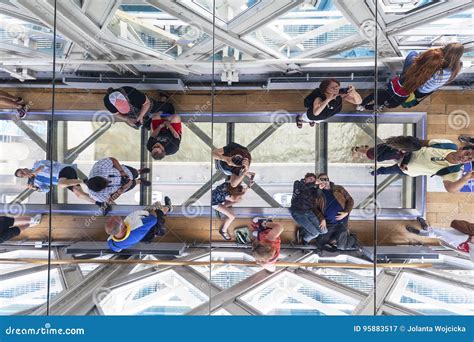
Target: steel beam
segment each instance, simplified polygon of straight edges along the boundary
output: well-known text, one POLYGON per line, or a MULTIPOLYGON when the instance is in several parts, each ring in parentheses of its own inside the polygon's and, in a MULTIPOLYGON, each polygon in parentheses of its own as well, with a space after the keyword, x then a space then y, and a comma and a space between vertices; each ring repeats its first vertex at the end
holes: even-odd
POLYGON ((382 305, 396 282, 397 278, 395 275, 391 275, 383 271, 377 276, 376 283, 376 288, 372 290, 366 298, 360 302, 358 306, 354 310, 352 314, 355 315, 375 315, 382 305), (374 308, 377 310, 374 312, 374 308))
MULTIPOLYGON (((207 302, 204 303, 187 313, 187 315, 203 315, 210 311, 212 312, 226 305, 235 301, 237 297, 249 291, 286 270, 286 268, 281 268, 272 273, 265 270, 259 271, 246 279, 227 289, 220 292, 214 296, 207 302)), ((285 261, 292 261, 296 262, 308 256, 302 253, 296 252, 283 259, 285 261)))
MULTIPOLYGON (((97 303, 93 303, 97 294, 101 295, 101 291, 106 293, 110 290, 103 287, 104 283, 110 279, 117 276, 129 273, 133 266, 109 265, 104 265, 98 267, 81 282, 70 289, 62 292, 51 301, 49 311, 51 315, 84 315, 94 308, 97 303)), ((31 314, 34 315, 44 315, 46 312, 46 305, 42 305, 31 314)))

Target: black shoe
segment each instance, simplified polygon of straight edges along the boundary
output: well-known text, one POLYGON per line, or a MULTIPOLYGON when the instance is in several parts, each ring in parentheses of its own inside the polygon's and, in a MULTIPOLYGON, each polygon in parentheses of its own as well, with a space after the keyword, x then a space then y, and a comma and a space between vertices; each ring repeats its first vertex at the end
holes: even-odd
POLYGON ((408 226, 407 225, 406 229, 408 232, 418 235, 420 235, 420 230, 414 227, 408 226))
POLYGON ((139 172, 141 174, 145 174, 150 173, 151 169, 150 171, 150 168, 142 168, 144 169, 140 169, 139 172))
POLYGON ((140 178, 141 182, 140 184, 141 184, 147 187, 150 186, 151 186, 152 183, 150 181, 143 179, 140 178))
POLYGON ((428 230, 428 225, 426 221, 423 217, 417 217, 417 220, 423 230, 428 230))
POLYGON ((165 206, 169 208, 168 213, 174 212, 173 211, 174 209, 170 198, 167 196, 164 197, 165 206))
POLYGON ((309 245, 309 243, 305 241, 302 235, 301 229, 302 229, 301 227, 297 227, 296 234, 296 241, 298 245, 301 245, 305 246, 309 245))
POLYGON ((458 138, 459 141, 463 143, 469 144, 473 144, 474 142, 474 138, 468 135, 460 135, 458 138))

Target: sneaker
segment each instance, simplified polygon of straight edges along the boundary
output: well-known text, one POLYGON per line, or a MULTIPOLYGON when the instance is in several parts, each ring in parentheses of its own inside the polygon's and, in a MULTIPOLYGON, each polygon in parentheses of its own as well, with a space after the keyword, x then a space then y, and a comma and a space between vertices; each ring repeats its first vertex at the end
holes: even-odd
POLYGON ((428 230, 429 225, 427 224, 426 220, 422 217, 417 217, 417 220, 423 230, 428 230))
POLYGON ((150 168, 145 168, 141 169, 137 172, 139 172, 139 174, 145 174, 150 173, 150 168))
POLYGON ((405 227, 407 231, 413 234, 420 235, 420 230, 414 227, 408 226, 406 227, 405 227))
POLYGON ((24 106, 23 106, 19 109, 17 109, 17 113, 16 115, 17 119, 19 119, 20 120, 25 118, 27 114, 27 112, 24 108, 24 106))
POLYGON ((474 144, 474 138, 468 135, 459 135, 458 140, 462 143, 470 144, 474 144))
POLYGON ((42 218, 42 214, 37 214, 31 218, 30 222, 30 226, 32 227, 37 225, 40 224, 42 218))
POLYGON ((174 212, 173 211, 174 209, 170 198, 167 196, 164 197, 165 206, 168 207, 168 213, 174 212))
POLYGON ((356 106, 356 110, 358 111, 362 111, 361 112, 366 110, 367 109, 363 106, 359 104, 359 105, 356 106))

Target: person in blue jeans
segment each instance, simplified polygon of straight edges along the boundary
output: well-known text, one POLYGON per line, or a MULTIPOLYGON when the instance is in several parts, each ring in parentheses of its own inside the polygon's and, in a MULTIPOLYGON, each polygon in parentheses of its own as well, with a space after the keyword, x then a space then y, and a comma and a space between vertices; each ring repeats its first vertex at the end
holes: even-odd
POLYGON ((317 188, 314 204, 314 210, 317 215, 322 227, 326 229, 327 233, 319 236, 316 240, 316 247, 329 250, 350 250, 355 248, 354 244, 355 240, 349 238, 348 222, 350 213, 354 205, 354 200, 343 186, 337 185, 330 181, 329 177, 325 172, 318 175, 316 182, 317 188))
POLYGON ((321 224, 313 210, 315 195, 316 197, 316 182, 317 176, 313 173, 307 173, 303 179, 294 182, 293 194, 291 203, 290 212, 293 218, 300 226, 297 230, 297 242, 306 245, 321 234, 325 234, 328 230, 326 228, 321 226, 321 224))

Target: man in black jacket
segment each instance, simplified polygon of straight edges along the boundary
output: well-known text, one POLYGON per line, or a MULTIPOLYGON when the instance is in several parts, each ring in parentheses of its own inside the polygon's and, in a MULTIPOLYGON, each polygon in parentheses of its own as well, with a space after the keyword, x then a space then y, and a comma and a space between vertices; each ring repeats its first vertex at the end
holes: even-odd
POLYGON ((300 226, 297 233, 299 237, 297 240, 305 245, 321 234, 325 234, 327 231, 326 227, 322 226, 320 221, 313 211, 314 201, 316 194, 316 175, 312 173, 307 173, 303 179, 295 181, 294 184, 293 194, 291 203, 290 212, 293 218, 300 226))

